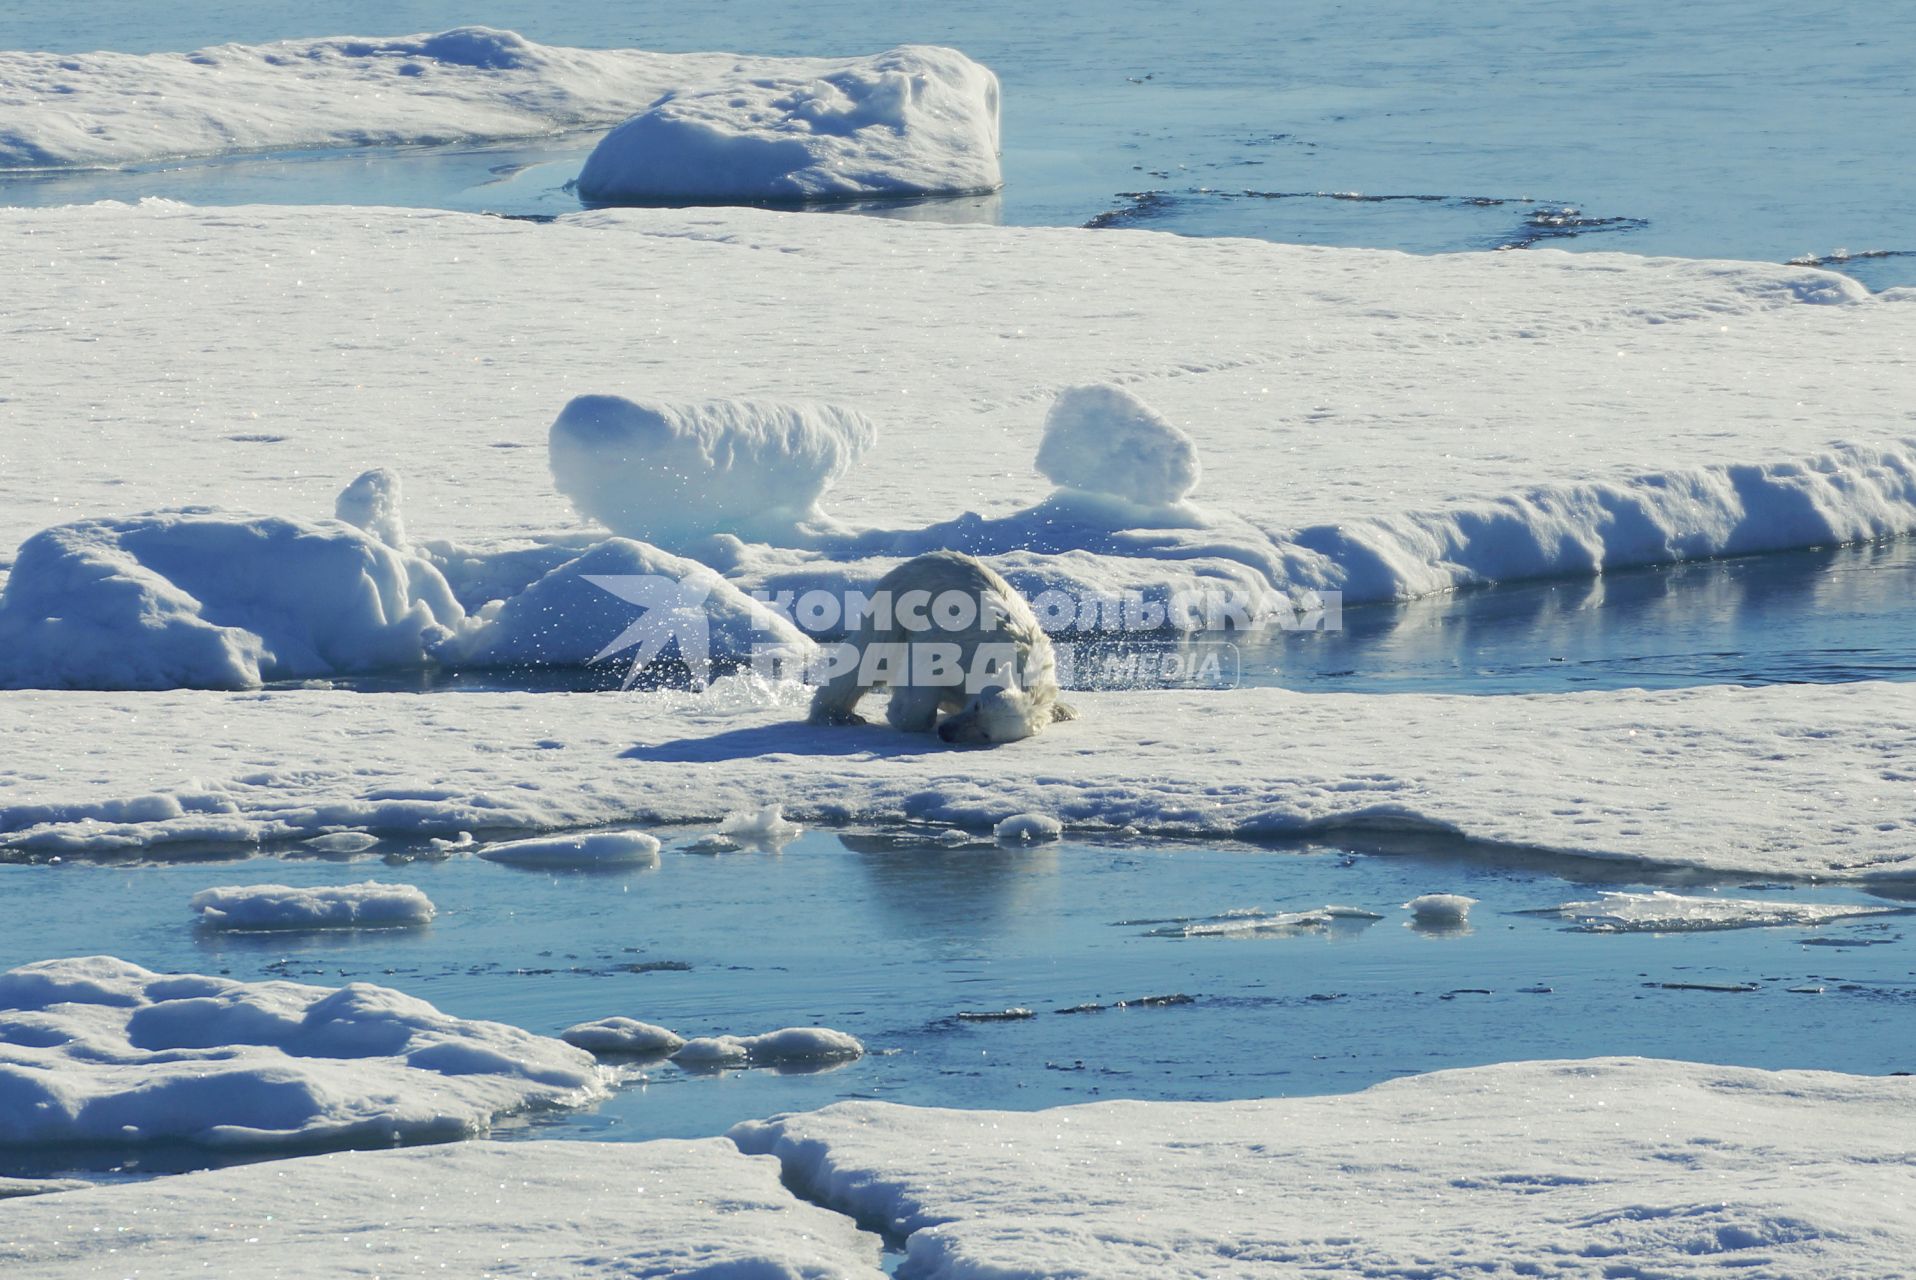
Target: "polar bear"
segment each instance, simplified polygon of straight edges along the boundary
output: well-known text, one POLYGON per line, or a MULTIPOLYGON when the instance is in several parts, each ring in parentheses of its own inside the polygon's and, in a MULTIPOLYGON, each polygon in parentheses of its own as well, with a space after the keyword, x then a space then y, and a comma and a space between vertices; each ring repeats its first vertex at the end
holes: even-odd
POLYGON ((943 741, 961 744, 994 744, 1029 738, 1054 722, 1076 718, 1076 711, 1058 700, 1055 659, 1050 642, 1025 599, 1003 577, 973 556, 942 550, 915 558, 886 573, 832 662, 832 674, 814 695, 810 715, 812 723, 862 723, 855 706, 866 691, 882 685, 891 689, 887 717, 892 727, 911 732, 937 731, 943 741))

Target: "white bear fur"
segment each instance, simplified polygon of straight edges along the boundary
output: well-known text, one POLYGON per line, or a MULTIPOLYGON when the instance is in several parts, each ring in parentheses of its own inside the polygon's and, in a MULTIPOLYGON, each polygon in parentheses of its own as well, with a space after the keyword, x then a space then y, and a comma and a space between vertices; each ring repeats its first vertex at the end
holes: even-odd
MULTIPOLYGON (((889 618, 867 615, 846 639, 863 655, 872 645, 941 642, 958 646, 963 669, 970 671, 980 645, 1014 645, 1023 679, 969 693, 960 685, 891 685, 887 719, 893 727, 910 732, 937 732, 945 742, 976 745, 1009 742, 1031 737, 1056 721, 1074 719, 1077 712, 1058 700, 1055 660, 1050 642, 1025 599, 1003 577, 975 557, 942 550, 919 556, 890 571, 877 584, 876 592, 895 601, 912 592, 924 592, 934 601, 947 592, 961 593, 982 605, 972 626, 945 630, 926 612, 924 629, 907 629, 899 609, 889 618)), ((862 723, 855 706, 871 686, 863 682, 863 662, 823 683, 814 697, 809 718, 815 723, 862 723)))

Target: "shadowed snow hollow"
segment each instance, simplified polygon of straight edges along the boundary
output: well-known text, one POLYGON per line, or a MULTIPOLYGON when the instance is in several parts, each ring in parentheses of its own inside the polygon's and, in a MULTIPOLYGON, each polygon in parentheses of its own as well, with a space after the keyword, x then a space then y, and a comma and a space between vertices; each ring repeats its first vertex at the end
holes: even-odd
POLYGON ((199 975, 160 975, 108 956, 43 961, 0 974, 0 1145, 180 1142, 223 1148, 374 1144, 461 1138, 484 1132, 498 1116, 535 1109, 584 1105, 605 1096, 608 1086, 590 1055, 569 1045, 503 1024, 458 1019, 397 991, 362 983, 334 989, 277 981, 250 983, 199 975))
POLYGON ((709 534, 726 533, 750 540, 788 540, 798 525, 822 519, 818 500, 876 441, 876 428, 860 412, 828 405, 722 400, 696 404, 637 402, 614 396, 585 394, 570 401, 553 424, 549 437, 550 464, 555 483, 581 514, 625 536, 672 547, 709 534))
POLYGON ((595 203, 640 203, 670 201, 798 201, 875 196, 966 194, 996 190, 1002 183, 999 162, 999 88, 995 74, 954 50, 928 46, 906 46, 819 72, 773 74, 742 64, 736 75, 694 91, 670 93, 609 133, 591 153, 577 181, 580 197, 595 203))

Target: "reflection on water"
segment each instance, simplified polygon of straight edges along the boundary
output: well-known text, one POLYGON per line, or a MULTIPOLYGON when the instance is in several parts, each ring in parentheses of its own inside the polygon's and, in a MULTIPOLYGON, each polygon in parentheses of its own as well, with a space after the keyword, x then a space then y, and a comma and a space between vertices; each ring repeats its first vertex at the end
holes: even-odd
POLYGON ((1871 679, 1916 680, 1916 538, 1881 543, 1631 570, 1598 577, 1514 584, 1394 605, 1345 609, 1342 631, 1234 635, 1244 684, 1282 686, 1314 691, 1407 691, 1486 694, 1639 687, 1670 688, 1716 683, 1825 683, 1871 679))

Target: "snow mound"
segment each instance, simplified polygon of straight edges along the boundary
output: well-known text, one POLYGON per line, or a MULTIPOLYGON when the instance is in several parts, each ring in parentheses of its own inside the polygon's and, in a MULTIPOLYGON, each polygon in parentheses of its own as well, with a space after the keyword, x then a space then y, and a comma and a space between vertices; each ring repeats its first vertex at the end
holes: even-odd
POLYGON ((1477 903, 1477 899, 1455 894, 1436 893, 1421 895, 1403 904, 1403 909, 1411 912, 1412 924, 1423 927, 1445 929, 1461 928, 1467 924, 1471 907, 1477 903))
POLYGON ((1059 820, 1041 813, 1022 813, 1007 817, 996 823, 993 829, 994 838, 1001 844, 1013 845, 1051 842, 1061 838, 1063 826, 1059 820))
POLYGON ((559 1033, 559 1038, 569 1044, 599 1055, 623 1055, 636 1056, 667 1055, 679 1050, 687 1041, 666 1028, 621 1016, 612 1016, 567 1027, 559 1033))
POLYGON ((751 1037, 723 1036, 699 1038, 685 1042, 672 1056, 674 1062, 693 1067, 717 1067, 755 1065, 796 1065, 847 1062, 863 1056, 865 1048, 857 1038, 835 1029, 813 1028, 787 1028, 751 1037))
POLYGON ((1569 902, 1555 909, 1583 932, 1689 932, 1777 926, 1813 926, 1844 919, 1873 915, 1902 913, 1902 908, 1853 904, 1827 904, 1688 896, 1658 890, 1650 893, 1603 892, 1598 900, 1569 902))
POLYGON ((367 882, 357 884, 303 888, 276 884, 213 887, 195 894, 190 903, 204 927, 225 931, 342 929, 372 929, 421 926, 432 922, 437 910, 424 892, 411 885, 367 882))
POLYGON ((628 539, 614 537, 555 567, 521 591, 479 612, 470 630, 440 648, 438 658, 461 667, 582 666, 602 657, 614 659, 630 643, 671 633, 683 645, 701 637, 708 653, 730 655, 775 651, 801 661, 814 645, 789 618, 750 596, 701 564, 628 539), (665 613, 650 623, 640 622, 662 607, 665 613), (640 634, 623 643, 636 623, 640 634))
POLYGON ((718 54, 663 55, 636 50, 589 50, 543 46, 509 31, 473 26, 437 33, 388 38, 336 37, 252 45, 228 44, 182 54, 0 52, 0 169, 116 165, 163 158, 266 149, 439 143, 465 139, 526 137, 589 124, 610 124, 645 109, 664 93, 691 92, 744 76, 790 74, 813 63, 718 54))
POLYGON ((197 508, 114 519, 85 520, 44 530, 23 543, 0 598, 0 687, 123 689, 256 687, 265 680, 310 678, 423 665, 428 651, 464 622, 464 613, 435 567, 342 523, 234 515, 197 508))
POLYGON ((1036 461, 1036 470, 1063 488, 1117 499, 1146 509, 1180 504, 1199 482, 1200 470, 1196 446, 1191 437, 1129 391, 1113 384, 1070 387, 1059 393, 1048 412, 1036 461))
POLYGON ((994 74, 953 49, 906 45, 874 57, 841 63, 828 70, 765 76, 740 67, 741 74, 694 91, 671 93, 611 131, 590 154, 576 182, 580 197, 594 203, 785 201, 975 193, 997 190, 1002 184, 999 162, 999 86, 994 74))
POLYGON ((326 1280, 380 1276, 702 1277, 706 1280, 881 1280, 878 1236, 861 1232, 850 1219, 802 1202, 781 1186, 776 1160, 743 1156, 729 1141, 714 1139, 633 1143, 483 1141, 397 1151, 346 1152, 166 1177, 9 1203, 0 1244, 0 1274, 36 1280, 74 1280, 98 1276, 220 1277, 232 1280, 326 1280))
POLYGON ((608 395, 583 395, 569 402, 550 428, 549 459, 554 482, 581 515, 623 536, 672 547, 717 533, 771 542, 790 538, 798 526, 822 520, 819 499, 876 440, 876 427, 859 412, 833 406, 728 399, 691 405, 639 402, 608 395))
POLYGON ((249 983, 199 975, 160 975, 108 956, 38 962, 0 974, 0 1145, 177 1142, 225 1148, 384 1144, 464 1138, 486 1131, 495 1117, 528 1110, 585 1105, 606 1095, 608 1088, 592 1057, 568 1045, 499 1023, 459 1020, 403 993, 359 982, 335 989, 276 981, 249 983))
POLYGON ((1073 1275, 1109 1279, 1270 1280, 1307 1274, 1365 1277, 1509 1275, 1518 1260, 1551 1277, 1771 1275, 1814 1280, 1893 1274, 1916 1250, 1916 1223, 1893 1210, 1908 1188, 1907 1115, 1916 1101, 1916 1080, 1633 1060, 1508 1064, 1410 1077, 1344 1096, 1217 1103, 1111 1102, 1025 1113, 933 1110, 862 1101, 735 1127, 730 1135, 745 1152, 777 1154, 796 1193, 906 1237, 901 1273, 926 1280, 1073 1275))
MULTIPOLYGON (((733 811, 723 820, 714 836, 730 842, 735 848, 748 846, 775 852, 797 839, 803 832, 803 827, 784 818, 782 805, 772 804, 753 809, 733 811)), ((715 851, 725 851, 715 844, 711 848, 715 851)))
POLYGON ((546 868, 616 866, 657 866, 661 842, 647 833, 627 831, 532 838, 488 845, 477 853, 480 858, 510 865, 546 868))
POLYGON ((376 468, 362 473, 338 495, 335 505, 335 518, 364 531, 387 546, 403 551, 407 542, 401 511, 402 486, 399 475, 390 469, 376 468))

